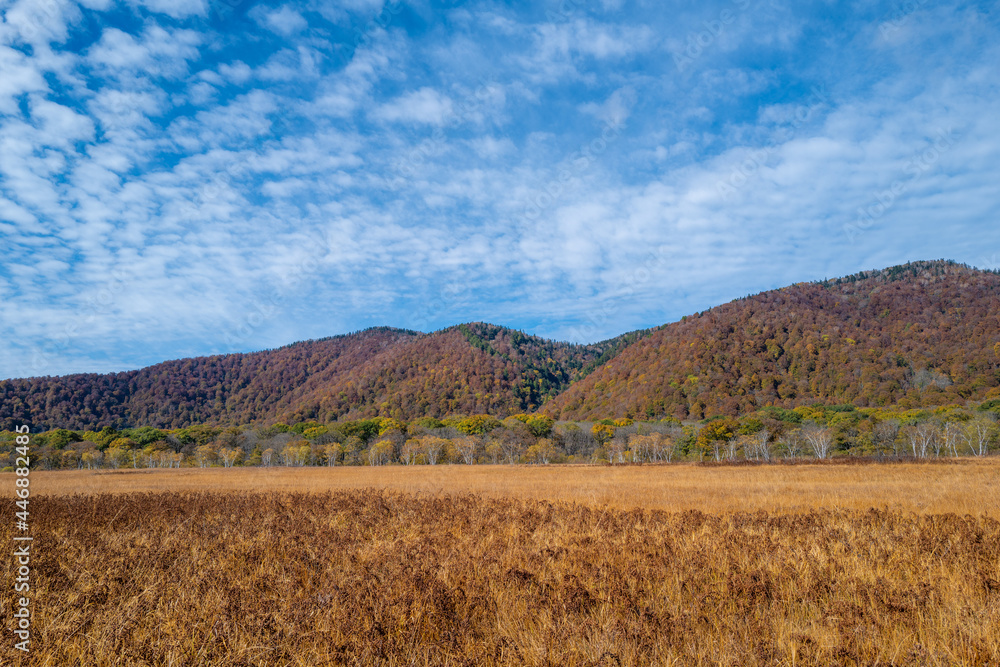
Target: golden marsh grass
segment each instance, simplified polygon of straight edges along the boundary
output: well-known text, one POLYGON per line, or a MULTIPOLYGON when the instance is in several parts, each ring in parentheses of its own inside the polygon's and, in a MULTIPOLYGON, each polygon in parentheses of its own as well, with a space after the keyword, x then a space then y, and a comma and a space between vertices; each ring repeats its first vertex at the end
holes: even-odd
MULTIPOLYGON (((0 665, 468 665, 609 666, 684 665, 997 665, 1000 656, 1000 523, 996 515, 998 466, 992 461, 964 461, 950 464, 699 467, 463 467, 153 471, 32 473, 33 575, 33 653, 25 658, 8 639, 0 648, 0 665)), ((0 598, 4 618, 11 618, 10 585, 0 598)), ((10 545, 11 521, 0 522, 0 538, 10 545)), ((0 567, 12 581, 14 564, 8 557, 0 567)), ((13 492, 0 505, 12 518, 13 492)))
MULTIPOLYGON (((696 510, 707 512, 745 511, 794 512, 817 508, 836 509, 888 508, 923 513, 989 514, 1000 519, 1000 457, 921 463, 888 463, 704 466, 690 464, 631 466, 469 466, 459 465, 320 468, 314 467, 145 469, 110 471, 56 471, 32 473, 32 494, 113 493, 163 491, 247 491, 318 492, 371 488, 417 493, 472 493, 490 496, 582 503, 623 509, 696 510)), ((11 486, 13 476, 5 476, 11 486)))

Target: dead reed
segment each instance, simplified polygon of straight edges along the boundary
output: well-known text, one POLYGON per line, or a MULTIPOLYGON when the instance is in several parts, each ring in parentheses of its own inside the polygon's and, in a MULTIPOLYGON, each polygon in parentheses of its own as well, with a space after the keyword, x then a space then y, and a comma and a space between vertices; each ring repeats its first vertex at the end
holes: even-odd
POLYGON ((1000 456, 983 459, 946 459, 942 462, 873 463, 848 460, 821 464, 737 466, 729 465, 704 466, 688 464, 629 466, 471 466, 459 465, 348 467, 328 468, 304 467, 94 471, 32 472, 32 494, 113 493, 144 491, 211 491, 272 490, 286 492, 317 492, 369 488, 377 488, 416 493, 472 493, 493 497, 567 501, 621 509, 699 510, 705 512, 753 511, 798 512, 819 508, 864 510, 872 507, 926 513, 988 514, 1000 519, 1000 456))
MULTIPOLYGON (((881 510, 813 509, 795 513, 621 510, 578 504, 466 494, 419 495, 373 489, 315 493, 259 492, 174 492, 46 496, 33 500, 36 646, 28 661, 4 641, 0 662, 13 665, 628 665, 997 665, 1000 655, 1000 525, 994 518, 881 510)), ((10 587, 5 587, 0 605, 10 619, 10 587)), ((0 539, 10 544, 10 523, 0 521, 0 539)), ((13 500, 3 500, 0 507, 12 516, 13 500)), ((11 576, 10 558, 1 567, 11 576)))

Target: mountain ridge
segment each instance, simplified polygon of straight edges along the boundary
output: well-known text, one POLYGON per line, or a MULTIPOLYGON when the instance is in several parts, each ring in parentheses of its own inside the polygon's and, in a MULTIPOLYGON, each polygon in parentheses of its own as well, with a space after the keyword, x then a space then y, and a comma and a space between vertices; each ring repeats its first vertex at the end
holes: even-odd
POLYGON ((609 415, 693 419, 750 412, 765 406, 791 407, 812 402, 882 405, 893 403, 922 407, 995 396, 1000 380, 1000 275, 941 260, 932 262, 916 262, 813 283, 801 283, 740 298, 658 329, 546 405, 546 413, 561 419, 591 419, 609 415))
POLYGON ((486 322, 463 323, 428 333, 383 326, 257 351, 171 360, 127 372, 0 380, 0 429, 26 422, 36 427, 88 428, 135 426, 181 427, 197 423, 227 425, 313 419, 329 421, 381 415, 403 419, 460 413, 504 415, 540 411, 560 419, 594 419, 616 417, 697 419, 749 411, 768 405, 788 407, 813 401, 879 405, 889 401, 920 406, 993 397, 1000 383, 1000 274, 946 261, 909 263, 822 281, 799 283, 746 296, 658 327, 633 331, 591 345, 558 342, 486 322))
POLYGON ((141 369, 102 374, 88 373, 0 381, 0 429, 25 423, 43 427, 84 428, 137 426, 182 427, 197 423, 224 425, 265 421, 393 416, 399 418, 485 412, 508 414, 536 411, 544 401, 593 369, 596 359, 613 356, 623 337, 641 335, 635 332, 593 344, 575 344, 552 341, 497 325, 474 322, 425 333, 391 327, 373 327, 356 332, 306 341, 261 351, 185 358, 161 362, 141 369))

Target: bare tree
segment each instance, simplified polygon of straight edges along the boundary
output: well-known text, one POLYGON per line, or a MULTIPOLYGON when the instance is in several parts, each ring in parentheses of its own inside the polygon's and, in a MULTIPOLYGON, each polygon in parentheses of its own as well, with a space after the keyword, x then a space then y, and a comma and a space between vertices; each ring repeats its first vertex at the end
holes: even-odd
POLYGON ((500 445, 506 463, 514 464, 526 451, 535 439, 528 428, 523 422, 509 417, 503 421, 503 426, 492 431, 489 436, 500 445))
POLYGON ((832 429, 813 423, 809 423, 803 429, 803 433, 816 458, 820 459, 824 459, 828 458, 833 441, 833 434, 832 429))
POLYGON ((991 441, 997 436, 997 424, 995 418, 985 415, 974 417, 966 424, 965 433, 965 438, 972 454, 978 457, 983 457, 988 453, 991 441))
POLYGON ((954 457, 958 456, 959 443, 964 439, 964 435, 962 425, 956 422, 947 422, 943 428, 941 440, 943 442, 944 448, 950 456, 954 457))
POLYGON ((615 435, 607 444, 607 454, 609 463, 623 463, 625 459, 625 451, 627 451, 628 447, 625 437, 615 435))
POLYGON ((668 462, 672 460, 676 452, 678 442, 683 434, 682 430, 678 427, 674 427, 660 437, 657 450, 658 460, 662 460, 668 462))
POLYGON ((578 424, 571 423, 556 426, 553 432, 553 437, 567 454, 577 456, 592 456, 598 444, 589 429, 581 429, 578 424))
POLYGON ((713 438, 710 442, 713 457, 715 461, 721 461, 722 457, 723 447, 723 441, 717 438, 713 438))
POLYGON ((930 443, 930 447, 935 457, 940 457, 942 450, 946 444, 945 430, 939 425, 934 423, 934 436, 930 443))
POLYGON ((278 433, 270 437, 261 443, 262 448, 266 450, 270 449, 277 454, 279 459, 281 458, 281 454, 289 443, 294 439, 294 434, 282 432, 283 433, 278 433))
POLYGON ((750 449, 752 453, 752 458, 770 462, 771 456, 769 443, 771 434, 768 429, 762 429, 749 436, 750 449))
POLYGON ((452 445, 458 454, 460 458, 465 464, 470 465, 475 462, 476 453, 479 447, 479 440, 472 436, 465 436, 456 438, 451 441, 452 445))
POLYGON ((652 435, 633 434, 628 437, 628 448, 632 454, 632 460, 636 462, 640 462, 648 460, 652 460, 651 444, 650 442, 652 435))
POLYGON ((803 437, 801 429, 789 429, 779 437, 778 442, 781 446, 786 458, 791 459, 797 458, 801 455, 803 444, 803 437))
POLYGON ((420 439, 423 451, 429 465, 436 465, 444 452, 445 448, 448 443, 446 439, 433 436, 425 436, 420 439))
POLYGON ((900 423, 896 420, 886 420, 877 423, 873 431, 873 438, 876 451, 880 457, 885 453, 891 450, 894 457, 898 455, 898 436, 900 429, 900 423))
POLYGON ((219 451, 219 457, 222 461, 225 468, 231 468, 237 459, 242 453, 242 449, 236 448, 222 447, 219 451))
POLYGON ((727 439, 724 444, 724 450, 726 459, 730 461, 736 460, 738 452, 742 447, 744 436, 734 436, 727 439))
POLYGON ((934 441, 938 438, 937 426, 930 422, 922 422, 921 424, 909 425, 902 429, 904 436, 910 445, 911 451, 914 457, 922 458, 926 458, 934 446, 934 441))
POLYGON ((930 422, 923 422, 917 428, 920 437, 920 445, 923 458, 933 453, 937 456, 941 448, 938 442, 940 439, 940 430, 937 424, 930 422))

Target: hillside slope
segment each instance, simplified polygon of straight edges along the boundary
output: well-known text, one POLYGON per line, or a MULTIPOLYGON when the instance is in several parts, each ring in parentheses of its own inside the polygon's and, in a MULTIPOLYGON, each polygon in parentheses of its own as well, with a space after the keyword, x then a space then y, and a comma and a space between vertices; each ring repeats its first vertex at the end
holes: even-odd
POLYGON ((631 340, 638 339, 645 332, 637 332, 592 345, 575 345, 548 340, 503 327, 484 323, 462 324, 427 336, 419 336, 402 347, 372 358, 363 365, 310 392, 297 401, 299 407, 291 418, 328 421, 341 417, 389 416, 405 420, 427 415, 441 417, 451 414, 491 414, 501 416, 533 411, 594 369, 599 361, 611 357, 631 340))
POLYGON ((85 374, 0 381, 0 425, 8 428, 16 421, 32 424, 34 428, 59 427, 82 429, 106 426, 152 425, 159 427, 179 427, 197 423, 245 423, 277 414, 290 409, 298 395, 339 376, 376 355, 397 347, 416 336, 415 332, 386 328, 376 328, 353 334, 299 343, 276 349, 246 354, 233 354, 168 361, 138 370, 106 374, 85 374))
POLYGON ((108 374, 86 374, 0 381, 0 428, 10 428, 26 422, 35 429, 59 427, 76 429, 131 426, 182 427, 197 423, 227 424, 306 419, 332 420, 341 417, 390 416, 406 420, 427 415, 440 417, 454 413, 507 415, 534 410, 591 370, 599 359, 607 358, 638 334, 586 346, 554 342, 495 325, 472 323, 429 334, 383 327, 336 337, 298 343, 274 350, 169 361, 139 370, 108 374))
POLYGON ((77 429, 133 426, 182 427, 197 423, 229 425, 310 419, 324 421, 380 415, 406 420, 429 415, 490 413, 499 416, 540 410, 562 419, 595 419, 621 416, 688 419, 748 412, 770 404, 785 407, 817 402, 875 405, 931 406, 1000 396, 1000 275, 946 262, 920 262, 816 284, 800 284, 742 299, 653 330, 635 331, 594 345, 563 344, 487 323, 463 324, 429 334, 385 327, 258 352, 169 361, 136 371, 0 381, 0 429, 28 423, 34 430, 57 427, 77 429))
POLYGON ((620 416, 698 418, 747 412, 769 405, 788 407, 820 401, 833 404, 931 406, 996 396, 1000 382, 1000 276, 949 262, 919 262, 815 284, 800 284, 742 299, 665 326, 633 345, 546 405, 545 412, 562 419, 588 419, 620 416))

